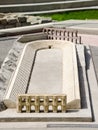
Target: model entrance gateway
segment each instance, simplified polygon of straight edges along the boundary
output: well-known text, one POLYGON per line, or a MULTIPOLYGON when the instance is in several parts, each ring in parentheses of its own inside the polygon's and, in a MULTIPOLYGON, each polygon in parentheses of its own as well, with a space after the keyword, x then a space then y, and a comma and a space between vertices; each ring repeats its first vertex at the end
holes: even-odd
MULTIPOLYGON (((64 106, 68 109, 80 109, 81 107, 80 93, 79 86, 78 71, 76 53, 75 44, 72 43, 67 41, 57 40, 38 40, 40 41, 35 41, 27 44, 23 51, 22 55, 19 62, 18 66, 14 75, 12 81, 9 85, 8 91, 5 97, 4 102, 8 108, 15 108, 16 106, 17 96, 23 94, 29 94, 36 98, 38 97, 38 100, 40 100, 38 96, 41 95, 46 99, 47 95, 48 97, 49 103, 51 99, 51 95, 53 98, 57 98, 54 100, 59 100, 59 102, 62 102, 61 98, 59 98, 60 96, 66 99, 67 97, 67 103, 63 103, 64 106)), ((22 104, 22 99, 20 104, 20 100, 18 105, 22 104)), ((38 108, 39 106, 40 108, 40 101, 39 102, 38 108)), ((51 104, 49 104, 53 106, 55 105, 51 104)))

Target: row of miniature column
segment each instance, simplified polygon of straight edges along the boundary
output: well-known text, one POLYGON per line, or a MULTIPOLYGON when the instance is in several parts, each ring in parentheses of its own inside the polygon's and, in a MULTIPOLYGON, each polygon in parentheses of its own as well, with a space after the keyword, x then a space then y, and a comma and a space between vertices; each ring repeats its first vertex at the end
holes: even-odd
POLYGON ((60 29, 50 28, 46 28, 42 31, 46 33, 47 33, 48 37, 48 39, 61 40, 65 40, 69 41, 74 42, 77 44, 77 43, 81 44, 81 38, 82 37, 78 36, 78 32, 76 31, 68 31, 64 29, 60 29))
POLYGON ((57 95, 53 96, 40 96, 36 95, 38 96, 26 95, 22 95, 18 96, 17 110, 19 113, 23 112, 23 108, 25 105, 26 109, 25 112, 29 112, 28 113, 32 112, 31 107, 34 106, 35 108, 35 112, 37 112, 37 113, 41 111, 40 108, 40 106, 43 106, 44 107, 44 111, 45 113, 50 112, 49 107, 50 106, 52 106, 53 110, 52 112, 58 112, 58 106, 61 106, 61 112, 66 112, 66 95, 58 96, 57 95))

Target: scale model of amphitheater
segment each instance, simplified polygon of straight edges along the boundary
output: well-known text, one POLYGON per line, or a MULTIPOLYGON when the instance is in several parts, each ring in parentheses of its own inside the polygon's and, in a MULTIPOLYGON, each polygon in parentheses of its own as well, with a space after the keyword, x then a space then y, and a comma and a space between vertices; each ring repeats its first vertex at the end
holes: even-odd
POLYGON ((17 100, 17 96, 24 94, 31 95, 35 96, 35 97, 40 95, 43 96, 60 96, 64 95, 66 99, 66 109, 80 109, 81 107, 81 102, 79 85, 78 72, 77 62, 76 49, 75 44, 72 43, 68 41, 58 40, 38 40, 28 43, 24 48, 17 67, 15 72, 13 75, 13 77, 10 82, 4 100, 5 105, 9 108, 14 108, 18 105, 16 104, 17 100))

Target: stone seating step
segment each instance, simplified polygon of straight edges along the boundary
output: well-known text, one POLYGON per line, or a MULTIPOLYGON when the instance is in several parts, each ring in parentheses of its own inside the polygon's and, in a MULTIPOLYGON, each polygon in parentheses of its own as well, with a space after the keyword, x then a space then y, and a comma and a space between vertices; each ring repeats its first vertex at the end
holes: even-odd
POLYGON ((45 11, 48 13, 47 11, 60 10, 64 9, 68 9, 72 8, 72 9, 76 8, 89 7, 98 5, 98 1, 97 0, 91 1, 93 0, 81 0, 77 1, 79 0, 75 1, 77 0, 74 0, 70 1, 60 1, 52 2, 36 3, 20 4, 14 4, 4 5, 0 5, 0 12, 6 13, 11 12, 33 12, 33 15, 35 11, 37 15, 37 12, 42 11, 46 12, 45 11))

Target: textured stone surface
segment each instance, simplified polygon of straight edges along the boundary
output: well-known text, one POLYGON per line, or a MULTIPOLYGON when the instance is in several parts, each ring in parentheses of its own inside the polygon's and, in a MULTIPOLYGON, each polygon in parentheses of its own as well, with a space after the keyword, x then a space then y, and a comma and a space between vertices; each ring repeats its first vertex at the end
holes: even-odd
POLYGON ((12 25, 17 23, 18 22, 17 19, 12 17, 13 18, 9 18, 7 21, 7 23, 11 25, 12 23, 12 25))
POLYGON ((0 19, 1 26, 2 25, 7 25, 7 19, 3 18, 4 19, 0 19))
POLYGON ((0 28, 2 29, 7 28, 11 28, 23 26, 33 25, 38 24, 52 22, 52 19, 51 18, 47 18, 38 16, 31 16, 27 15, 17 14, 13 13, 15 14, 8 13, 6 14, 1 14, 0 21, 0 28))
MULTIPOLYGON (((2 100, 4 96, 7 89, 8 83, 9 85, 10 78, 11 78, 13 73, 16 68, 18 61, 18 59, 21 53, 24 46, 24 45, 19 43, 15 43, 12 48, 8 53, 2 65, 1 64, 0 73, 0 102, 3 102, 2 101, 2 100)), ((1 103, 1 105, 0 103, 1 107, 0 111, 3 110, 4 106, 1 106, 4 104, 1 103)), ((2 52, 3 54, 5 53, 3 52, 2 52)))
POLYGON ((20 43, 15 43, 13 47, 9 52, 7 57, 5 59, 1 67, 1 71, 0 69, 1 74, 2 75, 0 75, 2 80, 5 81, 9 82, 9 80, 13 71, 15 70, 17 63, 20 53, 23 48, 23 45, 17 45, 20 43))
POLYGON ((25 23, 27 20, 28 19, 24 16, 25 17, 19 16, 18 19, 20 23, 25 23))
POLYGON ((0 111, 4 110, 8 109, 7 108, 3 102, 0 102, 0 111))

